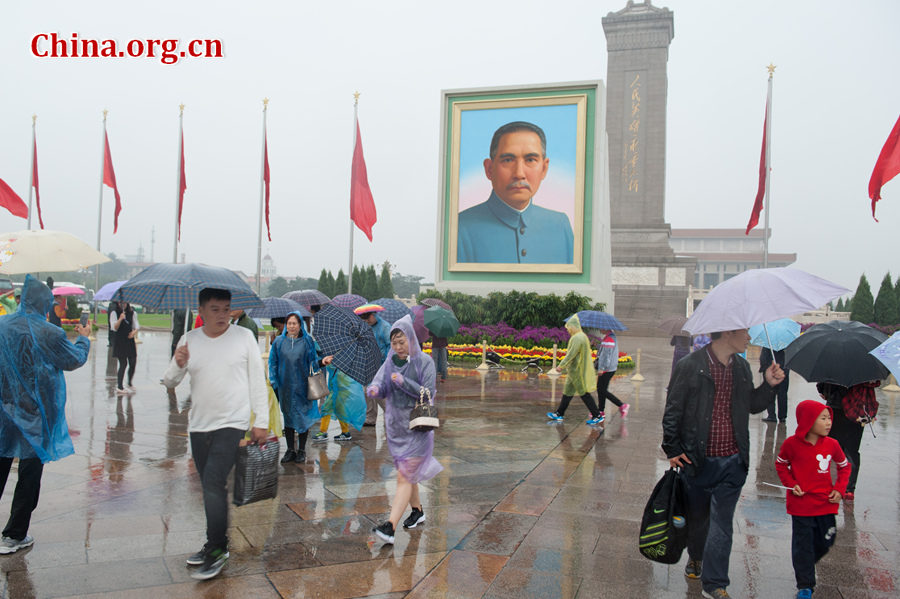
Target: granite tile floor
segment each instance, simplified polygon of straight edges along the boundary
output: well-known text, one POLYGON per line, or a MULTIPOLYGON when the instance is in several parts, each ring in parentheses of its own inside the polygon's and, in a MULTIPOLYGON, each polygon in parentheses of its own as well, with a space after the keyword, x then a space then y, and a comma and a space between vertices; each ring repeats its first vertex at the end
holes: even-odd
MULTIPOLYGON (((428 521, 414 530, 398 531, 395 546, 384 546, 371 535, 371 527, 386 517, 396 482, 382 427, 365 428, 348 444, 309 445, 307 463, 283 467, 277 499, 231 509, 231 558, 221 577, 204 583, 191 580, 183 559, 203 544, 205 525, 198 479, 190 455, 187 433, 188 395, 186 386, 170 397, 158 383, 170 352, 168 333, 142 332, 134 396, 115 397, 114 364, 109 363, 103 331, 84 367, 67 375, 69 398, 66 412, 77 454, 45 467, 41 499, 32 521, 33 548, 0 558, 0 597, 16 599, 35 597, 415 597, 487 598, 700 597, 699 583, 683 578, 683 564, 663 566, 643 559, 635 549, 639 522, 647 495, 668 465, 659 450, 660 426, 671 359, 669 340, 621 337, 622 350, 642 350, 643 384, 632 383, 630 371, 615 378, 610 390, 633 406, 626 421, 610 408, 604 429, 585 426, 587 410, 574 402, 562 424, 548 423, 543 414, 555 406, 562 389, 561 380, 509 368, 482 375, 469 368, 455 368, 438 390, 443 422, 434 450, 445 471, 420 487, 428 521)), ((818 598, 900 597, 900 481, 897 394, 878 391, 881 408, 874 436, 867 430, 862 445, 863 465, 856 502, 842 504, 836 545, 819 566, 818 598)), ((734 597, 792 597, 794 584, 790 558, 790 522, 781 492, 762 483, 777 483, 773 462, 779 444, 795 426, 792 416, 785 427, 751 418, 751 469, 737 509, 729 589, 734 597)), ((791 383, 791 403, 815 397, 814 387, 795 375, 791 383)), ((7 518, 15 476, 15 466, 0 505, 0 517, 7 518)))

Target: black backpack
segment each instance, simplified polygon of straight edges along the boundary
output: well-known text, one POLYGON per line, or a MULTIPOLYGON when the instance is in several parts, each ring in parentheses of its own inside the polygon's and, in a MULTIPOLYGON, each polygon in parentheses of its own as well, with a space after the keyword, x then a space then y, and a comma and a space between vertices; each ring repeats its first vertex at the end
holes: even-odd
POLYGON ((642 556, 660 563, 673 564, 678 562, 687 543, 686 500, 686 492, 680 472, 670 468, 657 483, 646 505, 641 523, 638 547, 642 556))

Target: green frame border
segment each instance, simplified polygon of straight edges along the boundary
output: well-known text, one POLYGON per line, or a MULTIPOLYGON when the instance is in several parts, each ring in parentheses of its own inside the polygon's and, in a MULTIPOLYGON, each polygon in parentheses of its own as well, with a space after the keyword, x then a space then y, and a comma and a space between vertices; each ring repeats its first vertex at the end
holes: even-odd
POLYGON ((596 113, 597 109, 596 86, 581 87, 563 87, 556 89, 539 88, 528 90, 503 91, 461 94, 448 93, 446 97, 445 136, 443 151, 444 175, 441 210, 443 214, 441 261, 442 280, 446 282, 489 282, 493 281, 506 282, 583 284, 591 284, 593 237, 592 233, 594 184, 596 113), (484 100, 564 96, 574 94, 585 94, 586 98, 584 199, 582 259, 582 273, 450 272, 447 251, 449 239, 450 213, 450 185, 453 105, 457 102, 466 102, 484 100))

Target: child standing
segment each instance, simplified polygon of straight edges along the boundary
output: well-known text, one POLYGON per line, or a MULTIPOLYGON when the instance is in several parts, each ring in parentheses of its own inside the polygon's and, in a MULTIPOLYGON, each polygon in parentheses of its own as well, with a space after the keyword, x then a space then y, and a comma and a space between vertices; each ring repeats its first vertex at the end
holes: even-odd
POLYGON ((832 410, 818 401, 806 400, 797 405, 796 416, 798 424, 795 434, 784 441, 776 461, 776 470, 782 483, 792 489, 787 493, 786 510, 792 517, 792 561, 798 588, 797 599, 810 599, 815 587, 815 565, 828 551, 835 540, 836 530, 835 518, 842 495, 846 490, 851 470, 850 464, 837 441, 828 436, 832 426, 832 410), (832 460, 838 468, 837 482, 833 484, 830 468, 832 460))

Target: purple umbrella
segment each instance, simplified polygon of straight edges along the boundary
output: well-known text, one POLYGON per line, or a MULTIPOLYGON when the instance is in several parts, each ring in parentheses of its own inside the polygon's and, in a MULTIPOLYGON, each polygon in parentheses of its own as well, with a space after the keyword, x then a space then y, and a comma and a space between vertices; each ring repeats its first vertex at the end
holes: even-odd
POLYGON ((359 295, 353 294, 341 294, 332 298, 331 302, 335 305, 342 307, 348 308, 352 310, 369 302, 367 299, 359 295))
POLYGON ((413 325, 414 331, 420 343, 425 342, 431 335, 424 322, 424 314, 428 306, 421 305, 417 305, 410 308, 413 314, 413 325))

